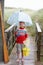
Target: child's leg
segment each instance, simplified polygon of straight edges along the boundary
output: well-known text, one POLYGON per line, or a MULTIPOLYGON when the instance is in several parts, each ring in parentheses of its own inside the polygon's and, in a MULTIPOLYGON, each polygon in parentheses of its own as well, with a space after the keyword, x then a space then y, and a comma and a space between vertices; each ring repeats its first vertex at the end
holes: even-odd
POLYGON ((23 43, 21 46, 22 57, 22 61, 24 61, 23 56, 23 50, 22 50, 24 47, 23 43))
POLYGON ((19 55, 21 54, 17 53, 17 61, 19 61, 20 60, 19 55))
POLYGON ((17 53, 17 57, 18 59, 20 54, 18 53, 17 53))
POLYGON ((21 60, 20 59, 20 44, 17 44, 17 61, 21 60))
POLYGON ((23 57, 23 50, 22 53, 22 62, 24 60, 23 57))

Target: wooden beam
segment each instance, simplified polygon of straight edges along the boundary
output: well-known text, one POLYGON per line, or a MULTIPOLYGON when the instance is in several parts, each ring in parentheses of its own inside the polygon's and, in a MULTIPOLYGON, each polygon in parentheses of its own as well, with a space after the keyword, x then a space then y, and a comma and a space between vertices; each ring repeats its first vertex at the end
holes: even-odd
POLYGON ((41 45, 41 35, 42 31, 38 23, 36 23, 36 35, 37 47, 37 60, 40 61, 40 57, 41 45))
POLYGON ((38 23, 36 23, 37 30, 38 32, 42 32, 40 27, 38 23))
POLYGON ((8 51, 5 38, 4 29, 4 24, 2 15, 2 11, 1 2, 0 3, 0 21, 1 25, 2 35, 3 47, 3 51, 4 57, 4 61, 6 64, 9 60, 8 51))

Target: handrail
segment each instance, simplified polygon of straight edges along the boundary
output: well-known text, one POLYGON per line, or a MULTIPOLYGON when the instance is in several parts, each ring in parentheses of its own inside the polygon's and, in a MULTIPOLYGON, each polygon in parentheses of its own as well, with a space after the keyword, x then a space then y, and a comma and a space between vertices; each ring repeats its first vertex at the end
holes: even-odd
POLYGON ((10 31, 15 25, 15 23, 12 25, 7 29, 4 31, 6 32, 10 31))
POLYGON ((37 30, 38 32, 42 32, 42 31, 38 23, 36 23, 37 30))
POLYGON ((14 24, 9 27, 9 28, 5 30, 5 34, 7 45, 8 50, 9 52, 9 56, 15 44, 15 37, 14 32, 16 29, 16 24, 14 22, 14 24))

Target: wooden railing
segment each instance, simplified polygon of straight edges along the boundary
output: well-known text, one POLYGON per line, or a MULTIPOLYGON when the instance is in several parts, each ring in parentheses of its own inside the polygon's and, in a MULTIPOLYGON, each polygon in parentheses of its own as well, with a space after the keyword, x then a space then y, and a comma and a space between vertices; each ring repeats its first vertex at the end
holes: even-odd
POLYGON ((9 27, 9 28, 5 30, 5 34, 6 38, 7 46, 9 54, 9 56, 15 44, 15 37, 14 32, 16 29, 16 27, 14 23, 13 25, 9 27))
POLYGON ((43 44, 42 40, 43 42, 42 38, 43 40, 42 36, 43 38, 42 33, 42 31, 39 24, 37 22, 36 25, 36 39, 35 40, 37 44, 37 60, 40 61, 40 57, 43 56, 43 54, 40 53, 43 52, 43 47, 41 46, 43 46, 42 42, 43 44), (41 50, 41 48, 42 48, 42 49, 41 50))

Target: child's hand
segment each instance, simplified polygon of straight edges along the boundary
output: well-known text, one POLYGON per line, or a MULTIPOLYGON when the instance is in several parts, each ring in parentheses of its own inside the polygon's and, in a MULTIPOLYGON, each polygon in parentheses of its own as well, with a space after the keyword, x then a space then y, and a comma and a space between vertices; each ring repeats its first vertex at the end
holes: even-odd
POLYGON ((26 40, 23 41, 23 43, 26 43, 27 37, 26 40))
POLYGON ((25 43, 25 41, 22 42, 25 43))

